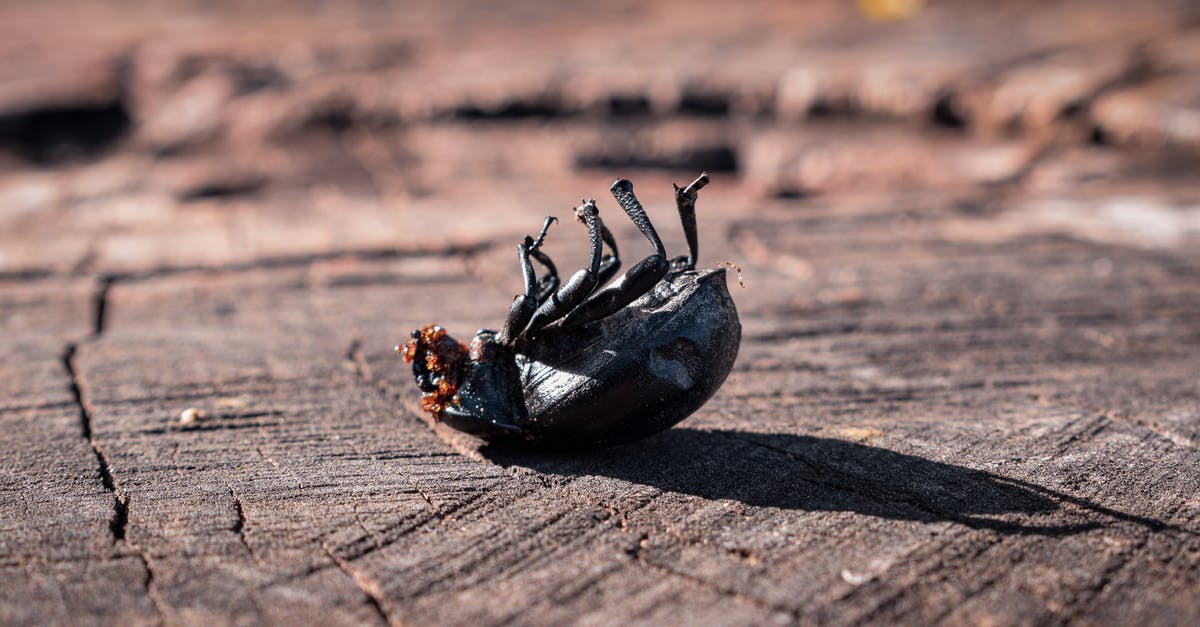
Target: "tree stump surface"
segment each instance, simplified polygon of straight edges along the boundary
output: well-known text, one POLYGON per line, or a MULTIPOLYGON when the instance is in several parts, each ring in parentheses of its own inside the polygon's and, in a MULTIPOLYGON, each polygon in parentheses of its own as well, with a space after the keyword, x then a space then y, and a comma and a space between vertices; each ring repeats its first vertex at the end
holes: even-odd
POLYGON ((0 429, 0 624, 48 624, 1196 624, 1200 618, 1200 23, 1194 2, 1078 2, 932 3, 904 21, 873 22, 853 3, 618 3, 599 8, 512 7, 486 12, 456 0, 410 6, 230 7, 26 4, 0 6, 0 429), (567 274, 585 261, 584 231, 567 217, 580 196, 595 196, 629 264, 647 247, 605 192, 613 177, 630 177, 673 255, 685 251, 669 189, 707 168, 714 179, 698 200, 701 264, 738 263, 746 288, 729 279, 744 329, 736 367, 717 396, 677 428, 625 448, 572 454, 499 451, 429 421, 394 346, 416 327, 436 321, 461 338, 500 324, 521 281, 513 245, 556 213, 546 249, 567 274))

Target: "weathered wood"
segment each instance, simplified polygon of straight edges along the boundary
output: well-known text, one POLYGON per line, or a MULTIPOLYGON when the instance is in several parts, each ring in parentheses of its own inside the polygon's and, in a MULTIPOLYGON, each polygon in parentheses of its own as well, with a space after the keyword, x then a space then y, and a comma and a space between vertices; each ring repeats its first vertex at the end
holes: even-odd
POLYGON ((1194 138, 1197 12, 1185 3, 1060 3, 1033 11, 997 4, 929 6, 908 22, 870 23, 848 3, 768 3, 734 12, 686 3, 557 12, 534 6, 482 14, 464 2, 416 7, 315 8, 311 14, 233 7, 176 13, 0 7, 0 49, 21 53, 0 75, 0 567, 0 624, 859 624, 1191 624, 1200 620, 1200 186, 1194 138), (500 324, 520 284, 514 243, 556 213, 546 249, 564 271, 585 262, 584 231, 565 217, 581 195, 595 196, 627 259, 639 258, 644 242, 605 194, 614 176, 631 177, 671 251, 684 251, 669 182, 714 169, 699 204, 701 265, 736 261, 747 287, 731 284, 745 330, 738 363, 721 392, 679 428, 621 449, 571 454, 499 450, 429 422, 393 346, 416 326, 438 321, 459 337, 500 324), (31 121, 66 107, 93 124, 115 111, 130 118, 99 135, 58 136, 31 121))

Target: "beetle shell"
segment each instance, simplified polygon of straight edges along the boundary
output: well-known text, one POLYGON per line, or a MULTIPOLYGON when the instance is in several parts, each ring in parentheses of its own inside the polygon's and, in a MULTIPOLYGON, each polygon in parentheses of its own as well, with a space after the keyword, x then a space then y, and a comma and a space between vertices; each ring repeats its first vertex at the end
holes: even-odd
POLYGON ((737 311, 727 289, 724 270, 675 272, 666 276, 655 288, 618 312, 603 319, 577 327, 547 329, 509 360, 497 354, 476 364, 460 394, 460 404, 444 417, 451 426, 489 438, 518 435, 527 440, 566 447, 619 445, 671 428, 699 408, 723 384, 737 356, 741 331, 737 311), (514 394, 523 399, 523 412, 498 406, 494 401, 514 394), (489 417, 493 426, 484 428, 481 417, 489 417))
POLYGON ((636 440, 672 427, 703 405, 724 382, 736 358, 742 332, 723 269, 702 272, 690 271, 667 275, 654 289, 619 312, 595 323, 540 336, 528 354, 518 357, 527 416, 520 424, 522 430, 535 438, 573 444, 613 445, 636 440))

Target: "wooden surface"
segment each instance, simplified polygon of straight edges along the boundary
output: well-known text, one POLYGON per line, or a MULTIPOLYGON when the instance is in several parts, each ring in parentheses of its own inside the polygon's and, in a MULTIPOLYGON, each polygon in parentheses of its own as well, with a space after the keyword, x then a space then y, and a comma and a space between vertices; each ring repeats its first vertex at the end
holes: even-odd
MULTIPOLYGON (((7 624, 1030 624, 1194 624, 1200 621, 1200 16, 1191 2, 1082 2, 930 3, 908 21, 871 22, 850 2, 765 4, 621 3, 598 9, 519 6, 482 13, 450 1, 403 7, 292 5, 239 8, 19 5, 0 6, 0 546, 0 623, 7 624), (413 328, 436 320, 460 337, 500 322, 520 284, 513 245, 551 212, 563 218, 580 196, 596 196, 630 260, 646 247, 604 192, 615 176, 631 177, 673 253, 684 252, 668 186, 709 168, 714 178, 698 203, 702 264, 739 263, 747 287, 731 286, 745 330, 737 366, 718 396, 675 430, 615 451, 539 455, 490 450, 422 419, 411 378, 390 348, 413 328)), ((584 231, 564 219, 546 245, 563 269, 583 262, 584 231)))

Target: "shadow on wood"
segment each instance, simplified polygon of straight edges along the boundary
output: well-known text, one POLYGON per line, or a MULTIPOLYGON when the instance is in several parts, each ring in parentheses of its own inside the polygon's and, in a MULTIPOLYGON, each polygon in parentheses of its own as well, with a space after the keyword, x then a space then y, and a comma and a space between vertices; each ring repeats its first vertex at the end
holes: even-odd
POLYGON ((606 476, 659 489, 711 499, 729 499, 752 506, 815 511, 847 511, 887 519, 931 522, 949 521, 1006 534, 1065 536, 1123 522, 1158 530, 1167 527, 1161 522, 1121 512, 1024 481, 845 440, 788 434, 678 428, 622 448, 584 452, 532 453, 491 445, 480 452, 496 463, 565 477, 606 476))

